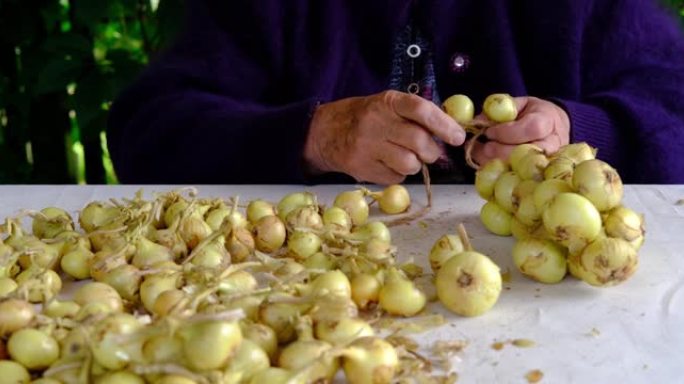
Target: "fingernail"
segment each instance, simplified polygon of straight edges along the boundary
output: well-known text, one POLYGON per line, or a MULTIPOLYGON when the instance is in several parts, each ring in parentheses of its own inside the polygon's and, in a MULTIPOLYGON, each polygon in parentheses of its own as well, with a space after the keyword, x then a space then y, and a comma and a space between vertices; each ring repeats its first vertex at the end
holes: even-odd
POLYGON ((457 146, 462 144, 465 140, 465 132, 462 130, 458 130, 454 135, 452 138, 452 143, 450 144, 457 146))

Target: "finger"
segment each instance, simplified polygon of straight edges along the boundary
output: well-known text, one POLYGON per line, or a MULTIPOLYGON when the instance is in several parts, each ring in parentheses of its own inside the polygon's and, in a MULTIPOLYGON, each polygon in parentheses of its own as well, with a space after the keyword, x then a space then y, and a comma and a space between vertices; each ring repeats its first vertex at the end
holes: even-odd
POLYGON ((422 162, 432 163, 438 159, 442 154, 442 149, 425 129, 410 123, 400 124, 391 127, 388 134, 387 141, 405 148, 415 153, 422 162))
POLYGON ((520 120, 512 122, 496 125, 491 127, 486 131, 485 135, 491 140, 506 144, 519 144, 541 140, 550 135, 553 131, 553 122, 543 114, 539 113, 531 113, 523 116, 520 120))
POLYGON ((364 174, 360 181, 364 181, 382 185, 400 184, 405 180, 405 176, 394 171, 380 160, 376 160, 371 166, 370 165, 364 174))
POLYGON ((475 159, 478 164, 482 165, 495 158, 499 158, 505 161, 516 146, 516 145, 503 144, 493 141, 483 143, 481 142, 475 142, 472 154, 473 159, 475 159))
POLYGON ((417 173, 422 169, 422 163, 413 152, 394 144, 388 143, 379 149, 380 152, 378 158, 384 164, 395 172, 401 175, 409 175, 417 173))
POLYGON ((447 143, 456 146, 462 145, 465 139, 465 132, 461 126, 452 118, 442 111, 438 106, 431 102, 418 96, 394 91, 389 91, 385 93, 385 101, 390 108, 399 116, 412 121, 418 124, 447 143))

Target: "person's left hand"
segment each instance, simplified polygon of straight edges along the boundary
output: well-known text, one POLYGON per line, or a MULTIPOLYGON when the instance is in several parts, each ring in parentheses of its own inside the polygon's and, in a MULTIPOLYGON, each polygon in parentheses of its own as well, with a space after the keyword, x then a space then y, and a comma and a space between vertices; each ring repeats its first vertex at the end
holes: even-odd
MULTIPOLYGON (((480 166, 495 158, 507 159, 510 153, 518 144, 531 143, 540 147, 548 154, 555 153, 560 147, 569 143, 570 137, 570 123, 568 115, 563 109, 552 102, 533 97, 516 97, 515 100, 519 113, 516 121, 494 125, 487 130, 485 136, 490 140, 486 143, 476 142, 473 148, 472 157, 480 166)), ((476 119, 483 119, 483 114, 476 119)))

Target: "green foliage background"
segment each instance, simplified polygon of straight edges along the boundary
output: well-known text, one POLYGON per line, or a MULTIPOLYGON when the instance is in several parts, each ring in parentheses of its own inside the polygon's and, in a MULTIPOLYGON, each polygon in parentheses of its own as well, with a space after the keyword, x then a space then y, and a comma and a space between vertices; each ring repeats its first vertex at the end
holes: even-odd
MULTIPOLYGON (((115 183, 116 179, 107 151, 104 133, 109 106, 117 94, 136 77, 149 60, 169 43, 182 24, 183 0, 0 0, 0 183, 115 183)), ((665 0, 680 16, 684 25, 684 0, 665 0)))
POLYGON ((0 183, 114 183, 116 179, 107 153, 104 133, 108 109, 115 96, 136 77, 150 59, 167 44, 181 27, 183 11, 182 0, 0 0, 0 183))

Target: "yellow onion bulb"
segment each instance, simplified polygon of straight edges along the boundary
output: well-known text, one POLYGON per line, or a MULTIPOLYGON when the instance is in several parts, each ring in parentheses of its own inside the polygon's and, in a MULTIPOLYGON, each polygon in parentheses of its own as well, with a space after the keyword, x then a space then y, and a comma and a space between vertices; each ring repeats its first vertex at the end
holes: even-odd
POLYGON ((591 201, 598 210, 602 212, 617 207, 621 202, 623 195, 623 185, 620 177, 616 170, 608 164, 598 159, 593 159, 579 163, 575 169, 572 180, 573 186, 577 191, 591 201))
POLYGON ((510 171, 508 164, 504 161, 496 157, 495 159, 491 160, 479 168, 475 176, 475 188, 478 193, 483 199, 488 200, 493 196, 496 182, 502 174, 510 171))
POLYGON ((514 210, 514 201, 513 192, 519 183, 522 181, 516 173, 511 171, 512 172, 507 172, 501 175, 495 184, 494 191, 494 201, 507 212, 512 213, 514 210))
POLYGON ((465 124, 473 120, 474 116, 474 103, 467 95, 459 94, 449 96, 442 104, 442 108, 445 112, 447 114, 460 124, 465 124))
POLYGON ((564 181, 557 179, 549 179, 541 182, 535 189, 533 197, 536 210, 541 213, 545 210, 550 202, 557 194, 565 192, 573 192, 572 187, 564 181))
POLYGON ((516 242, 512 251, 513 260, 516 266, 522 274, 532 279, 543 283, 552 284, 560 282, 566 274, 567 270, 566 253, 568 252, 563 247, 549 240, 530 238, 526 238, 516 242))
POLYGON ((501 236, 511 236, 511 221, 513 217, 511 214, 495 202, 489 201, 482 206, 480 213, 480 218, 485 227, 492 233, 501 236))
POLYGON ((557 179, 566 182, 570 185, 572 184, 572 179, 576 163, 572 160, 568 158, 564 157, 558 157, 551 160, 547 166, 544 171, 544 179, 548 180, 551 179, 557 179))
POLYGON ((607 236, 616 238, 620 238, 628 242, 638 250, 643 242, 645 232, 643 215, 637 213, 629 208, 622 206, 618 206, 607 213, 604 223, 607 236))
POLYGON ((446 234, 439 238, 435 243, 431 249, 428 257, 432 270, 436 273, 448 259, 465 250, 464 246, 460 238, 456 235, 446 234))
POLYGON ((566 145, 560 148, 558 152, 553 157, 560 158, 565 158, 570 159, 573 163, 578 164, 584 161, 594 159, 597 153, 597 149, 592 147, 585 142, 575 143, 566 145))
POLYGON ((517 106, 514 99, 508 94, 498 93, 500 94, 490 94, 485 100, 483 104, 483 111, 489 120, 500 123, 515 121, 518 114, 517 106))
POLYGON ((369 214, 369 205, 365 198, 364 192, 361 190, 355 190, 353 191, 344 191, 338 194, 335 199, 333 205, 343 209, 348 213, 354 226, 364 225, 367 221, 369 214))
POLYGON ((437 296, 444 306, 451 311, 462 316, 479 316, 491 309, 498 300, 502 287, 502 281, 499 268, 492 260, 483 254, 472 251, 466 251, 455 256, 447 261, 437 274, 436 279, 437 296))
POLYGON ((579 194, 571 193, 560 193, 551 200, 548 206, 544 211, 542 215, 544 225, 550 236, 554 240, 571 249, 588 244, 596 239, 601 231, 602 223, 600 214, 593 204, 587 199, 579 194))
POLYGON ((629 243, 622 239, 606 237, 602 237, 593 242, 586 247, 578 257, 579 262, 578 275, 584 281, 594 286, 611 286, 616 285, 626 280, 634 274, 638 265, 638 260, 637 251, 629 243))

